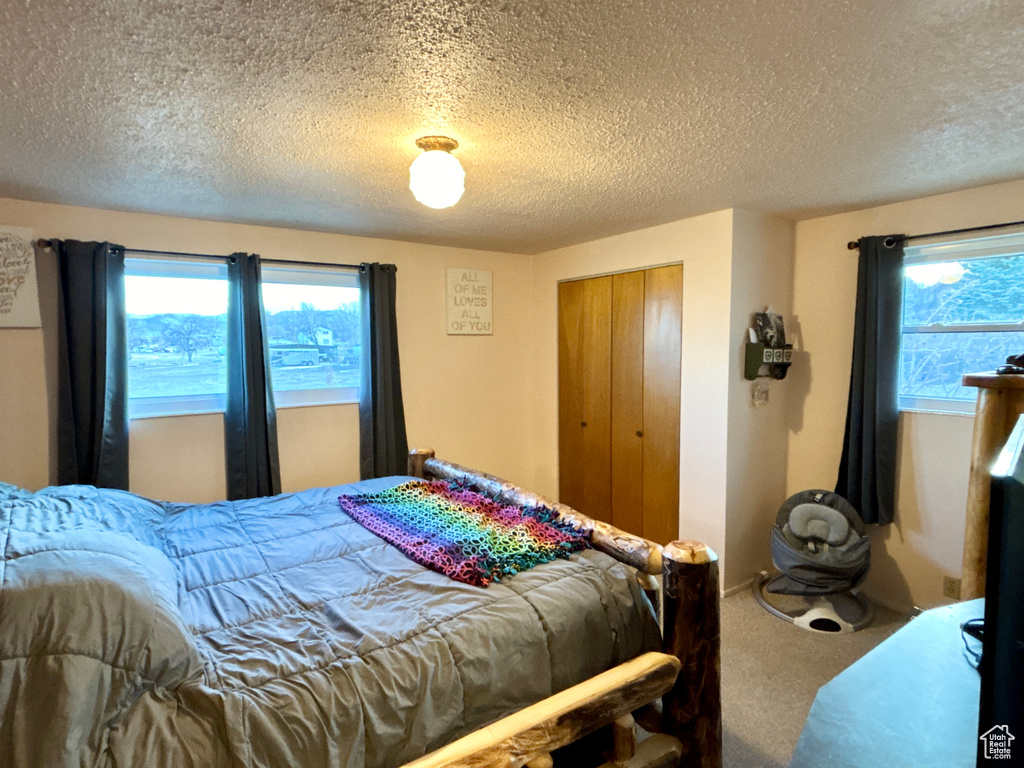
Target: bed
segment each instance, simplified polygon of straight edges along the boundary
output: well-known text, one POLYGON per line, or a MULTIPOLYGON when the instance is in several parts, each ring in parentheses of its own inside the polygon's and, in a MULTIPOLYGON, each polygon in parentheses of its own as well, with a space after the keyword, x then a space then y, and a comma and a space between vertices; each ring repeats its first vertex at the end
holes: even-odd
POLYGON ((415 477, 458 479, 507 503, 532 503, 538 498, 497 478, 440 461, 424 450, 410 456, 410 475, 245 501, 195 505, 158 502, 120 491, 70 485, 0 497, 0 705, 0 766, 321 766, 391 768, 402 765, 546 765, 549 752, 605 724, 613 729, 618 763, 675 764, 681 754, 689 765, 720 765, 720 717, 717 699, 717 574, 713 556, 698 547, 661 548, 561 507, 562 517, 587 530, 596 548, 536 567, 484 589, 459 583, 418 565, 339 511, 337 496, 382 490, 415 477), (647 750, 660 756, 648 760, 633 738, 632 711, 652 730, 669 733, 647 750), (665 639, 656 618, 660 591, 647 573, 665 570, 665 639))

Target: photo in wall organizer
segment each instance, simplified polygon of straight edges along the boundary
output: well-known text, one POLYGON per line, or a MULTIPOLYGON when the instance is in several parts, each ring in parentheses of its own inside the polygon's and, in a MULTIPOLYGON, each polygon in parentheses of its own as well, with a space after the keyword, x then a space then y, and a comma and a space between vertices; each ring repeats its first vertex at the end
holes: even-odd
POLYGON ((782 348, 786 343, 783 315, 774 312, 770 311, 754 313, 754 325, 757 335, 758 341, 768 347, 778 348, 770 351, 765 349, 765 359, 768 375, 775 379, 782 379, 786 376, 785 353, 782 348), (768 354, 772 355, 772 362, 768 363, 768 354))
POLYGON ((35 252, 32 240, 32 230, 25 228, 0 226, 0 327, 15 328, 33 328, 41 326, 37 285, 35 252))

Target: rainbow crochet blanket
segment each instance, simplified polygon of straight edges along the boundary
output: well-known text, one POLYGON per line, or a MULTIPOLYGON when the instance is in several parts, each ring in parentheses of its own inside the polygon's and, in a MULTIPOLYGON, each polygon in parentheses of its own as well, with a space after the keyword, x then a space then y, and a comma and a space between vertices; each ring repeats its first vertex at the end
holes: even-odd
POLYGON ((478 586, 487 586, 490 582, 557 558, 564 558, 589 546, 586 535, 557 520, 554 512, 548 508, 528 509, 503 505, 456 483, 411 481, 385 491, 370 494, 338 497, 341 508, 357 522, 401 551, 411 559, 455 580, 478 586))

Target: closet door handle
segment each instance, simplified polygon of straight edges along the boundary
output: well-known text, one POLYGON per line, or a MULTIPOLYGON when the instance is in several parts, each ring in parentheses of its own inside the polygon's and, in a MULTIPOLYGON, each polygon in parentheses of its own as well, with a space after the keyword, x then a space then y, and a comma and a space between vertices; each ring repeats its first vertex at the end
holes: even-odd
POLYGON ((583 421, 581 421, 581 427, 585 427, 587 426, 587 422, 583 421))
POLYGON ((641 430, 637 430, 636 433, 635 433, 638 438, 642 438, 643 436, 643 434, 641 430))

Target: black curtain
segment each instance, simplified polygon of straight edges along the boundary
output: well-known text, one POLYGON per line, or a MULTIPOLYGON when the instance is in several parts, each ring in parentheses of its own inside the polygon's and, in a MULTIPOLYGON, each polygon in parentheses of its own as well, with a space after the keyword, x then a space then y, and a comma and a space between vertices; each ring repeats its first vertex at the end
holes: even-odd
POLYGON ((58 262, 59 301, 58 342, 58 484, 84 484, 128 490, 128 434, 126 320, 124 278, 124 248, 109 243, 51 240, 58 262))
POLYGON ((854 347, 844 443, 836 492, 850 501, 867 523, 886 524, 893 521, 895 501, 898 410, 897 392, 903 282, 903 237, 899 235, 860 238, 854 347))
POLYGON ((388 264, 362 263, 359 272, 360 299, 362 316, 361 355, 361 376, 359 402, 360 428, 360 467, 362 479, 366 479, 406 473, 408 448, 401 385, 395 304, 396 288, 396 266, 388 264))
POLYGON ((261 271, 259 255, 237 253, 232 255, 228 265, 227 405, 225 415, 227 495, 230 500, 276 495, 281 492, 276 416, 270 377, 266 327, 261 298, 261 271))

